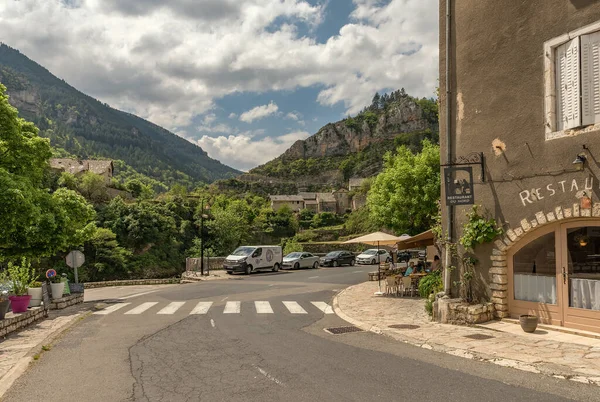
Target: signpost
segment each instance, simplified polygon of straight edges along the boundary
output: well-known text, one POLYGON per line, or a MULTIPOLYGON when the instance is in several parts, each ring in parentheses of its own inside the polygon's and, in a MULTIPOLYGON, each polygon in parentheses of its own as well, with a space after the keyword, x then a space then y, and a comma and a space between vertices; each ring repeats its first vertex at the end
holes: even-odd
POLYGON ((459 205, 469 205, 474 204, 473 174, 472 167, 462 166, 460 167, 444 167, 444 173, 446 206, 459 205))
POLYGON ((66 264, 70 267, 74 269, 75 282, 77 285, 78 281, 78 273, 77 268, 79 268, 85 261, 85 257, 83 253, 81 251, 77 250, 72 250, 66 257, 66 264))

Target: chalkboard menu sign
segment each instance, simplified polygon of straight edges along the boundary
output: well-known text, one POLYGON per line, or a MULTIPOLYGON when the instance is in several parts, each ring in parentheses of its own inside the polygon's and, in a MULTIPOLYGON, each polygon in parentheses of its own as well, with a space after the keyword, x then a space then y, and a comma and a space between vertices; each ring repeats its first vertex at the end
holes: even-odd
POLYGON ((48 283, 45 281, 42 285, 42 295, 43 307, 47 317, 48 313, 50 306, 50 287, 48 283))
POLYGON ((84 285, 80 283, 69 283, 70 292, 73 293, 84 293, 84 285))

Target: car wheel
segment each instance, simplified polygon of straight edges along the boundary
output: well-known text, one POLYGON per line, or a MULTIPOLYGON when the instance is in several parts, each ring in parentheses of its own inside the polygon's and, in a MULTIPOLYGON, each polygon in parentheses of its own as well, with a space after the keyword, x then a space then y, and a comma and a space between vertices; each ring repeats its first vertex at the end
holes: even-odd
POLYGON ((372 260, 371 261, 371 265, 375 265, 376 264, 376 260, 374 259, 372 260))
POLYGON ((300 267, 299 263, 295 263, 293 267, 295 270, 299 269, 300 267))
POLYGON ((233 273, 230 271, 226 271, 227 274, 230 275, 233 273))
POLYGON ((350 266, 354 266, 355 264, 355 260, 354 259, 350 261, 350 266))
POLYGON ((280 268, 279 264, 277 263, 276 263, 273 268, 273 272, 278 272, 280 268))
POLYGON ((313 269, 317 269, 319 267, 319 263, 317 262, 315 262, 312 267, 313 269))
POLYGON ((337 261, 333 261, 332 266, 334 267, 338 267, 339 265, 337 261))
POLYGON ((250 275, 252 271, 252 265, 247 265, 245 273, 247 274, 245 275, 250 275))

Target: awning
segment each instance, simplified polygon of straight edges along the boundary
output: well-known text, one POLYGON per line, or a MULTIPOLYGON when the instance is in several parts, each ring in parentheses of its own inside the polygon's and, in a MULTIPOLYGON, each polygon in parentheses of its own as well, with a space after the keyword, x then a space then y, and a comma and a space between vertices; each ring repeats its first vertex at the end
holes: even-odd
POLYGON ((355 243, 363 244, 381 246, 389 245, 393 245, 408 238, 404 235, 399 237, 382 232, 376 232, 349 240, 344 242, 344 244, 357 244, 355 243))
POLYGON ((428 230, 419 234, 400 241, 398 243, 398 250, 402 250, 421 247, 429 246, 434 245, 434 236, 432 230, 428 230))

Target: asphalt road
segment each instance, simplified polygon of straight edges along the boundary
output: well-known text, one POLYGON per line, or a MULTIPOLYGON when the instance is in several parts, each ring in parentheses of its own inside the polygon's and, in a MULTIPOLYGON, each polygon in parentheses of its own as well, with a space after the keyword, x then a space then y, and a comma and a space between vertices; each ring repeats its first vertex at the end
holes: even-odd
POLYGON ((351 284, 362 282, 373 268, 356 266, 234 277, 230 280, 204 282, 171 287, 111 304, 104 314, 93 314, 71 329, 22 376, 5 396, 6 401, 341 401, 403 400, 418 401, 521 401, 600 400, 600 392, 597 387, 556 379, 438 353, 397 342, 380 335, 362 332, 333 335, 323 329, 349 325, 330 312, 331 300, 336 292, 351 284))

